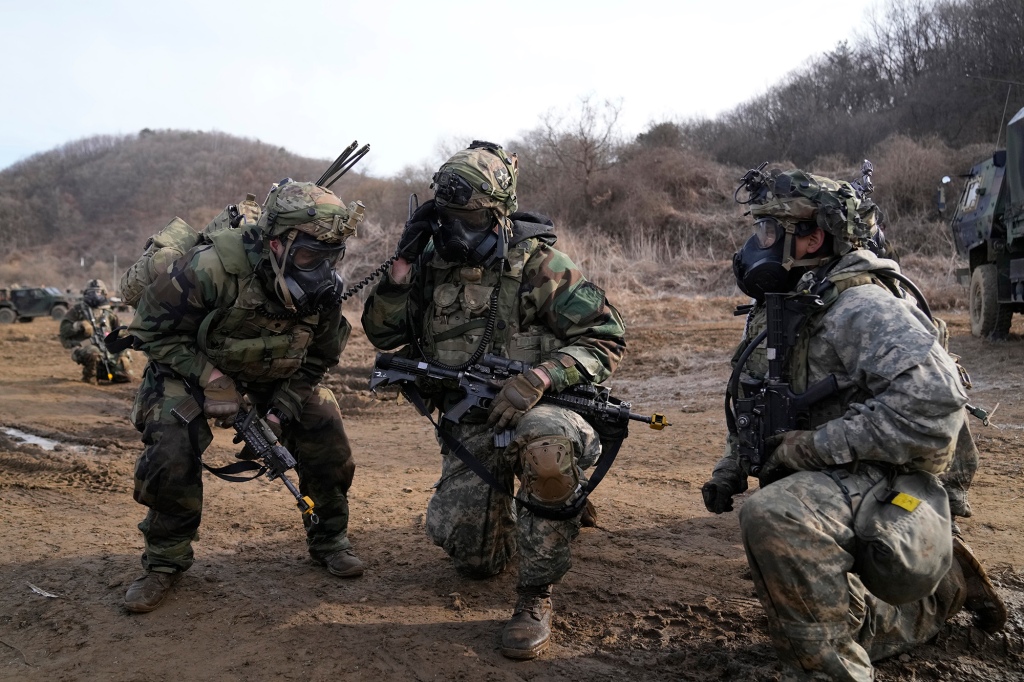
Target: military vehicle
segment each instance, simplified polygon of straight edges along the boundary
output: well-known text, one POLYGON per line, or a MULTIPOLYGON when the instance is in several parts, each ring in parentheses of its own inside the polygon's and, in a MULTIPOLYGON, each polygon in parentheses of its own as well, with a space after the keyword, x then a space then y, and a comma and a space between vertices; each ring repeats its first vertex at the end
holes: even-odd
POLYGON ((56 288, 52 287, 39 288, 18 287, 7 289, 0 289, 0 323, 29 322, 36 317, 43 316, 49 316, 56 320, 61 320, 73 303, 71 298, 56 288))
POLYGON ((968 288, 971 329, 975 336, 996 338, 1008 333, 1014 313, 1024 312, 1024 107, 1010 121, 1007 127, 1007 148, 999 150, 971 168, 951 220, 951 227, 958 254, 969 263, 969 268, 959 272, 968 288))

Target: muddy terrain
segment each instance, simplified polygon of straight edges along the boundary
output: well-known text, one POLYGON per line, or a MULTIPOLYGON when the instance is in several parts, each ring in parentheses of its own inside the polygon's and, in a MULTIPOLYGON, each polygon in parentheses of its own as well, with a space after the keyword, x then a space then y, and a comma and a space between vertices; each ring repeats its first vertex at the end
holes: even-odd
MULTIPOLYGON (((127 419, 134 387, 84 385, 51 320, 0 326, 0 679, 7 680, 350 680, 776 680, 779 671, 741 548, 736 513, 716 516, 705 511, 698 491, 722 450, 725 428, 721 398, 730 352, 743 326, 727 299, 620 300, 629 328, 629 352, 611 387, 640 411, 666 411, 674 426, 659 433, 634 424, 615 466, 595 494, 599 527, 584 529, 574 545, 574 566, 554 594, 556 614, 551 648, 535 662, 509 662, 499 652, 500 632, 514 601, 515 574, 477 582, 461 579, 423 531, 424 511, 438 472, 437 446, 428 424, 408 404, 371 398, 364 390, 374 351, 357 331, 330 383, 340 396, 358 465, 351 501, 351 537, 368 570, 360 580, 339 581, 307 557, 297 509, 280 482, 227 483, 207 475, 205 512, 194 565, 162 607, 148 615, 129 615, 122 606, 123 592, 140 571, 141 536, 135 526, 145 511, 131 497, 133 465, 141 443, 127 419), (10 429, 57 441, 45 448, 22 441, 10 429)), ((878 680, 1024 680, 1024 440, 1024 324, 1005 342, 984 342, 970 338, 964 313, 949 315, 954 347, 974 377, 973 403, 998 408, 990 428, 973 425, 983 459, 971 496, 975 516, 961 522, 966 536, 1012 606, 1007 632, 988 637, 960 615, 929 644, 879 665, 878 680)), ((206 456, 209 462, 228 463, 235 452, 228 433, 222 431, 206 456)))

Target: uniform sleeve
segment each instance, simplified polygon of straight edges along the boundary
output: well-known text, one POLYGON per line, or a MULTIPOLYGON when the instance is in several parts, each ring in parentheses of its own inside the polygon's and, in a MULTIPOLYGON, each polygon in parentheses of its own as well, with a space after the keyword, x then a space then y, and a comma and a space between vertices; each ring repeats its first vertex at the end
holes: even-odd
POLYGON ((328 370, 339 363, 340 357, 351 331, 351 326, 341 313, 339 306, 323 314, 314 332, 313 340, 307 352, 305 360, 295 373, 283 381, 275 391, 271 403, 291 420, 297 420, 301 414, 303 406, 312 394, 314 387, 321 381, 328 370))
POLYGON ((413 342, 413 331, 409 325, 409 320, 419 320, 422 307, 421 299, 422 293, 421 288, 413 285, 421 280, 418 267, 414 264, 408 284, 396 284, 389 273, 383 277, 365 301, 361 320, 365 334, 374 347, 384 350, 389 350, 413 342))
POLYGON ((176 261, 167 271, 160 273, 144 291, 127 332, 140 340, 142 349, 152 360, 169 366, 177 373, 196 385, 203 385, 215 367, 197 347, 197 336, 201 323, 209 313, 218 308, 228 306, 237 298, 238 290, 234 277, 227 277, 212 246, 195 249, 176 261))
POLYGON ((78 345, 89 337, 81 330, 75 330, 75 324, 85 318, 80 304, 76 304, 66 314, 62 320, 59 327, 59 336, 62 346, 69 349, 78 345))
POLYGON ((543 244, 525 265, 521 289, 523 314, 546 326, 567 344, 557 352, 572 357, 578 369, 588 381, 599 383, 609 378, 625 353, 625 329, 620 314, 607 299, 603 290, 585 278, 566 254, 543 244))
POLYGON ((967 398, 952 360, 939 344, 929 322, 911 309, 912 303, 893 297, 879 286, 858 286, 846 290, 823 319, 822 338, 834 351, 850 379, 872 397, 861 403, 851 403, 842 417, 827 422, 815 434, 814 442, 817 450, 840 464, 861 460, 880 461, 940 473, 948 463, 963 421, 962 407, 967 403, 967 398))

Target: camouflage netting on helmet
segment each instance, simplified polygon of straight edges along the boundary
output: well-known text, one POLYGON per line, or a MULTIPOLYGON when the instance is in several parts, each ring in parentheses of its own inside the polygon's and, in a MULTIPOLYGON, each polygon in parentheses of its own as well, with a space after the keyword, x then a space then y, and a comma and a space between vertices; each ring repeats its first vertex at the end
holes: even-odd
POLYGON ((329 190, 310 182, 287 181, 274 188, 267 199, 264 211, 257 224, 266 236, 281 237, 295 229, 328 243, 340 243, 355 234, 356 226, 363 216, 363 205, 359 202, 353 202, 346 207, 338 196, 329 190))
POLYGON ((499 145, 475 142, 469 148, 459 151, 441 166, 438 172, 434 174, 432 186, 435 190, 435 199, 439 207, 468 211, 486 208, 494 210, 499 216, 506 217, 517 210, 518 206, 516 193, 518 168, 516 156, 509 156, 499 145), (471 196, 454 199, 453 175, 463 178, 472 189, 471 196))
POLYGON ((773 170, 768 181, 770 191, 764 203, 751 206, 750 214, 755 218, 772 217, 784 223, 812 222, 835 237, 839 241, 854 247, 863 247, 872 236, 878 216, 878 208, 871 202, 865 202, 862 210, 862 200, 850 182, 833 180, 797 169, 784 172, 773 170))

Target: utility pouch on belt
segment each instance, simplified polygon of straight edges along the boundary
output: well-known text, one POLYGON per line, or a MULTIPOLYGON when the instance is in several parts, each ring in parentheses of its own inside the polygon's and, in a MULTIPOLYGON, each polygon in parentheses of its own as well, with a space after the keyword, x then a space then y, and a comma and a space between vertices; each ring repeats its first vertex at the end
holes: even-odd
POLYGON ((855 514, 854 529, 859 544, 854 566, 864 585, 872 594, 886 602, 895 605, 916 601, 933 593, 940 580, 950 568, 952 561, 952 542, 950 514, 947 494, 935 475, 922 471, 885 477, 866 492, 855 514))
POLYGON ((203 413, 203 409, 193 395, 189 397, 171 410, 171 414, 184 426, 188 426, 194 420, 203 413))

